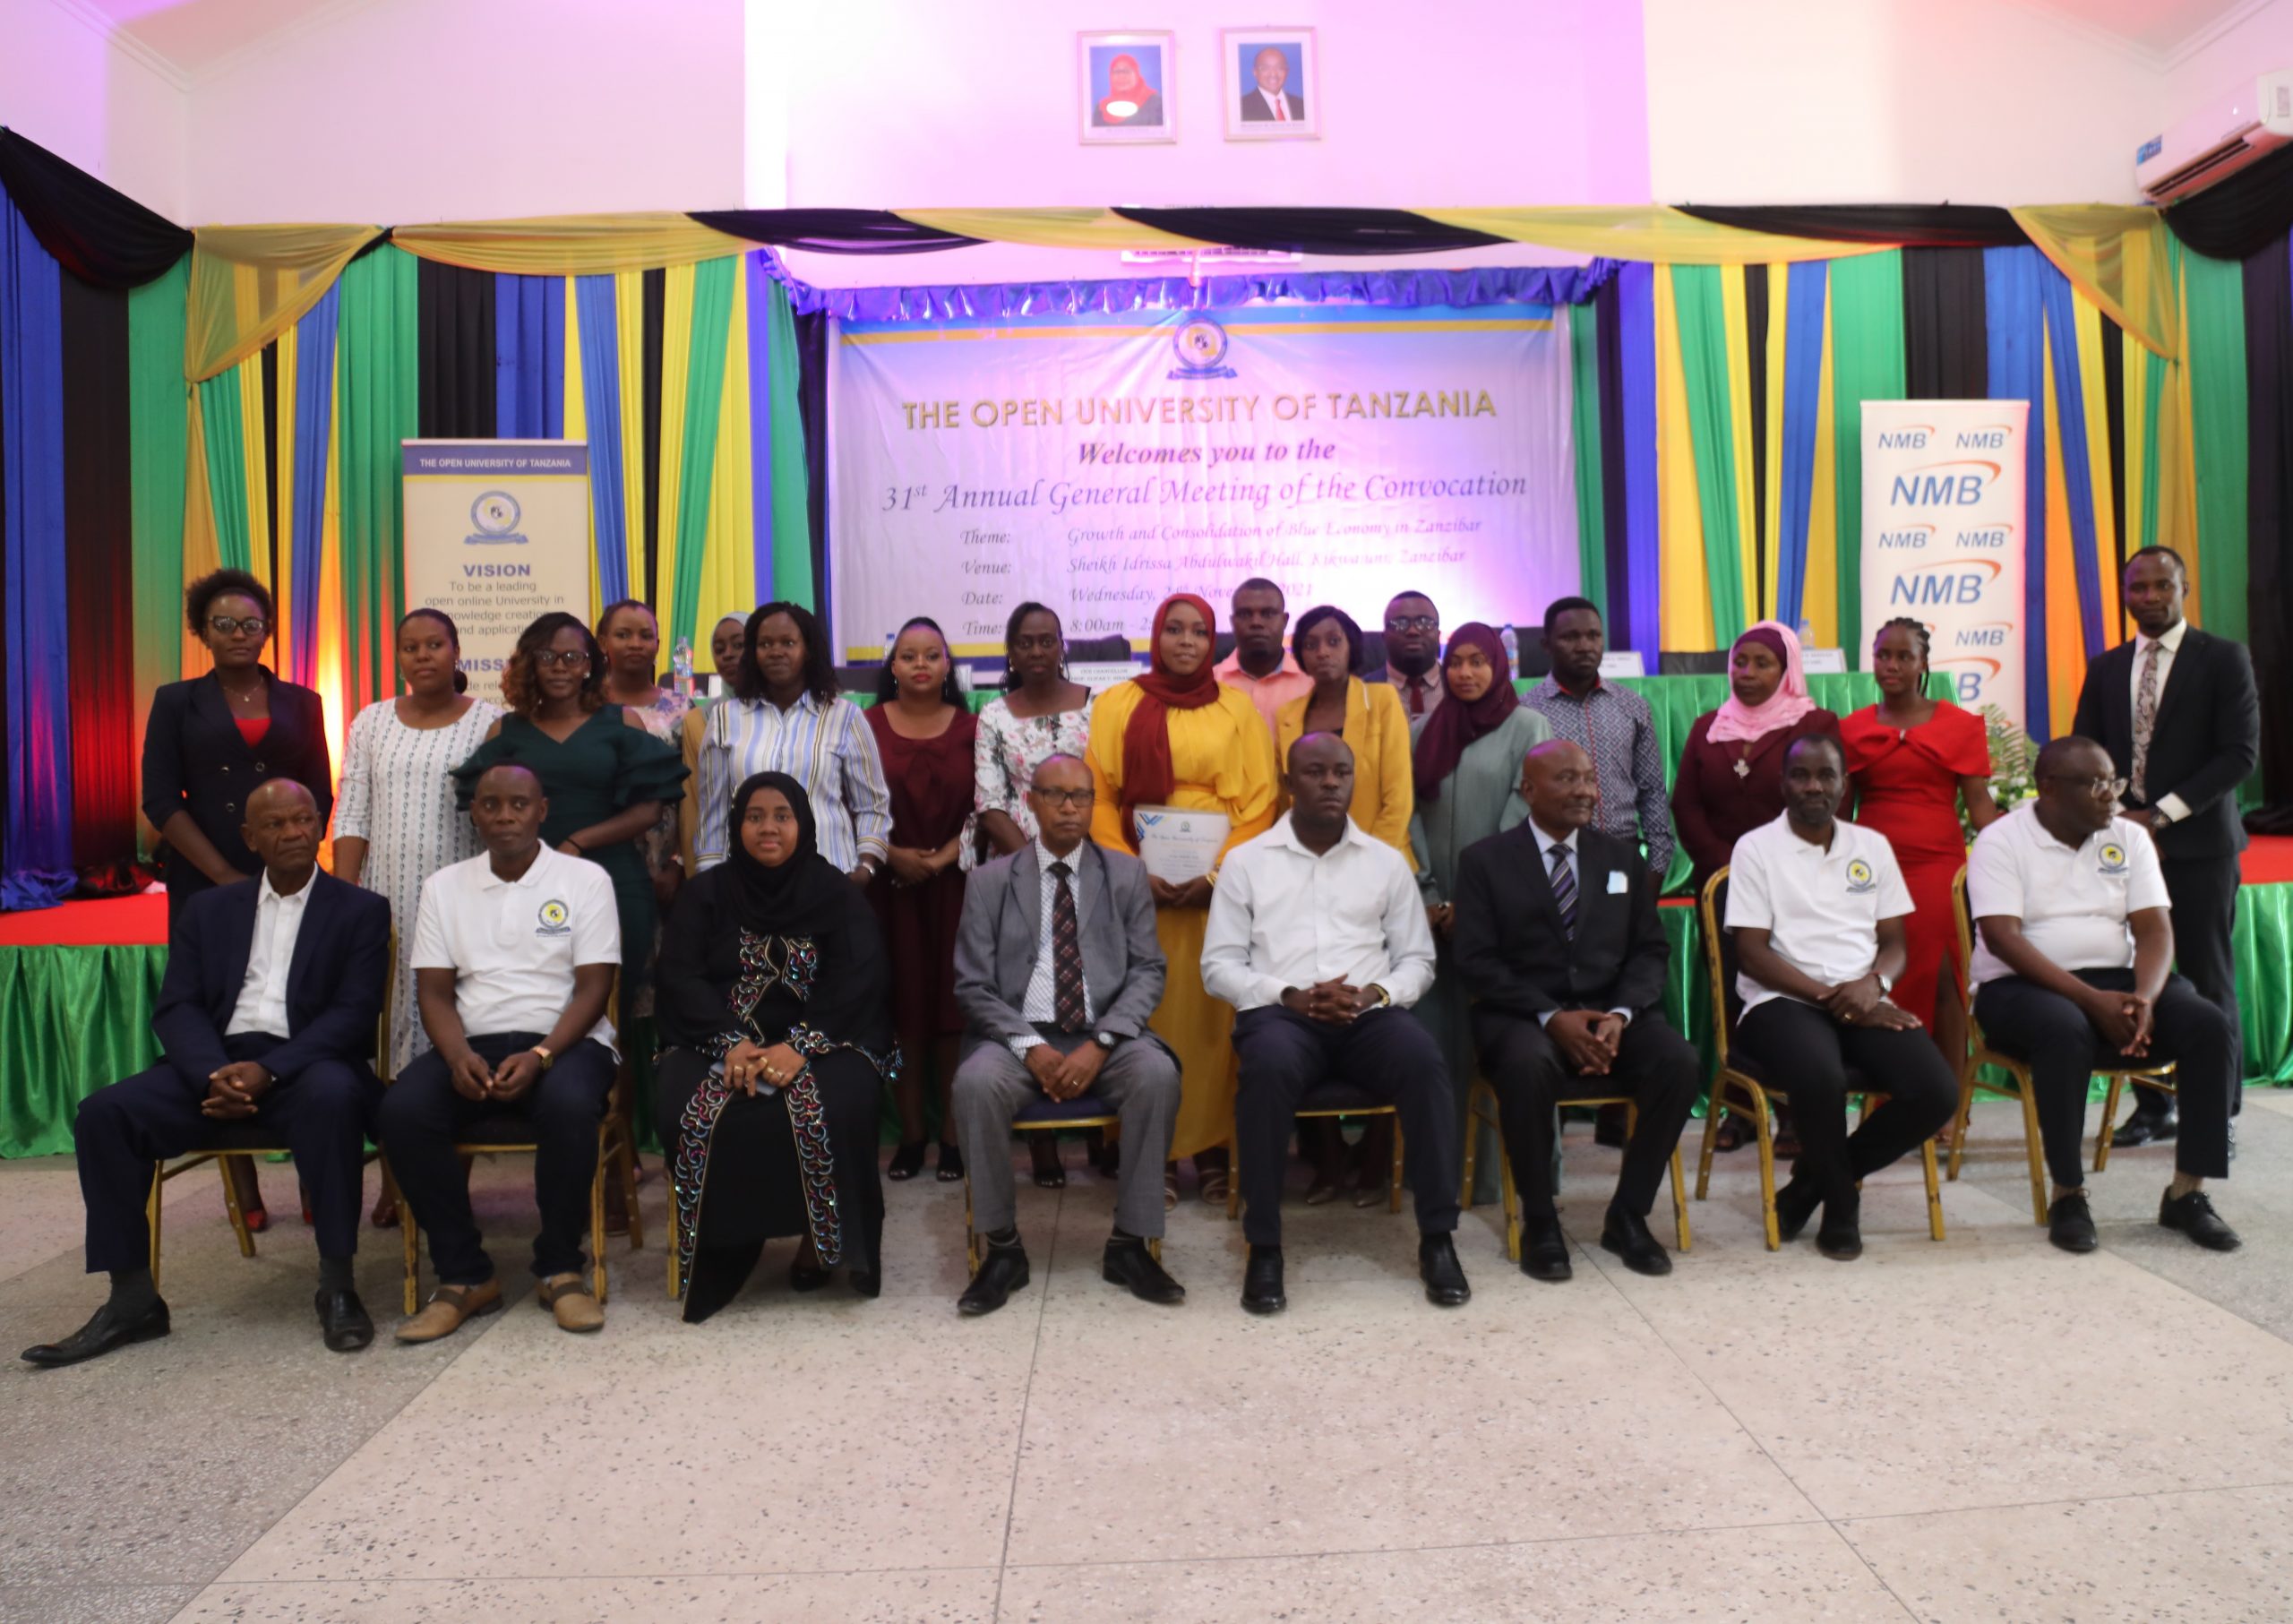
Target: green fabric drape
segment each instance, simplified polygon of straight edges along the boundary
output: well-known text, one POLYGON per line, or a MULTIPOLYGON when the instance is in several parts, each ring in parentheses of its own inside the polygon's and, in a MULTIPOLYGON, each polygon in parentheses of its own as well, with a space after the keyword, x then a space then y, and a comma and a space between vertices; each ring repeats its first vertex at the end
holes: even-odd
MULTIPOLYGON (((189 267, 186 260, 128 296, 128 391, 134 680, 135 757, 140 764, 144 725, 156 688, 181 675, 184 514, 188 433, 188 387, 183 379, 182 362, 189 267)), ((147 855, 152 833, 138 820, 140 841, 147 855)))
POLYGON ((2206 631, 2241 642, 2247 635, 2247 522, 2248 434, 2243 266, 2184 251, 2176 245, 2186 297, 2186 356, 2189 379, 2193 443, 2201 451, 2194 462, 2197 534, 2197 614, 2206 631))
POLYGON ((2244 887, 2239 889, 2233 934, 2233 951, 2241 1014, 2247 1080, 2293 1085, 2293 981, 2285 969, 2293 960, 2293 883, 2244 887))
MULTIPOLYGON (((0 1157, 70 1154, 77 1104, 88 1093, 151 1065, 159 1053, 150 1026, 167 949, 156 946, 0 947, 0 1157)), ((169 369, 181 388, 180 348, 169 355, 169 369)))
POLYGON ((1721 267, 1674 266, 1671 271, 1683 379, 1685 383, 1715 647, 1730 648, 1745 629, 1745 602, 1730 383, 1721 267))
POLYGON ((742 265, 737 258, 726 257, 695 266, 684 405, 674 571, 666 639, 673 644, 680 637, 701 641, 696 623, 709 528, 711 490, 715 470, 734 290, 742 265))
POLYGON ((1572 431, 1574 438, 1576 494, 1579 544, 1581 594, 1597 606, 1604 621, 1609 617, 1602 434, 1599 385, 1597 305, 1589 303, 1563 310, 1570 332, 1572 372, 1572 431))
MULTIPOLYGON (((771 550, 773 597, 816 608, 804 438, 798 400, 798 360, 792 308, 785 288, 776 279, 769 283, 762 319, 769 322, 769 373, 767 384, 770 391, 771 550)), ((751 310, 751 322, 760 319, 760 313, 751 310)))
POLYGON ((1900 250, 1832 262, 1829 280, 1834 376, 1835 488, 1838 494, 1836 532, 1838 634, 1844 647, 1861 646, 1860 580, 1862 498, 1860 403, 1867 400, 1902 400, 1907 395, 1904 316, 1900 250))
POLYGON ((418 434, 418 348, 417 261, 399 249, 386 245, 351 261, 341 277, 338 322, 340 575, 342 579, 347 689, 342 700, 347 714, 397 690, 393 627, 402 574, 403 528, 400 441, 418 434))
POLYGON ((237 367, 231 367, 198 383, 204 441, 202 451, 220 567, 245 571, 253 568, 250 535, 249 494, 240 376, 237 367))

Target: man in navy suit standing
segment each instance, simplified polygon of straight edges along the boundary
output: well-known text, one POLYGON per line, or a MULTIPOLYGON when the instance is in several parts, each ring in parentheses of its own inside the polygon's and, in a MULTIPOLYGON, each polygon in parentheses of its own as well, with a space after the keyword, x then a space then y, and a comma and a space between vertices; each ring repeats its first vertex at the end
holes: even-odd
POLYGON ((157 1161, 245 1139, 248 1127, 260 1126, 262 1141, 288 1146, 313 1209, 321 1260, 316 1312, 327 1347, 347 1353, 369 1345, 374 1328, 352 1283, 366 1132, 381 1088, 371 1064, 390 967, 390 907, 385 898, 324 874, 315 864, 323 828, 312 792, 295 780, 271 779, 247 797, 242 837, 264 866, 261 876, 200 893, 179 911, 153 1025, 165 1057, 160 1064, 90 1095, 79 1109, 74 1135, 86 1215, 88 1271, 109 1273, 111 1295, 81 1329, 60 1342, 28 1348, 21 1357, 36 1366, 64 1366, 170 1332, 169 1312, 151 1276, 146 1203, 157 1161))

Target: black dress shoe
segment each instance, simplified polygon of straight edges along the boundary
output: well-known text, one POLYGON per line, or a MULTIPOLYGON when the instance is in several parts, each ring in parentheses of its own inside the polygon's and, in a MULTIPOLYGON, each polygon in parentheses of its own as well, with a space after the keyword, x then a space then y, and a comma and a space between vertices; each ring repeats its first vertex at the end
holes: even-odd
POLYGON ((1427 1301, 1438 1306, 1451 1307, 1463 1305, 1470 1300, 1471 1292, 1449 1233, 1421 1236, 1420 1249, 1420 1270, 1427 1301))
POLYGON ((1103 1257, 1103 1278, 1108 1283, 1126 1286, 1135 1297, 1153 1304, 1170 1306, 1183 1303, 1186 1290, 1159 1265, 1142 1239, 1109 1240, 1103 1257))
POLYGON ((1028 1260, 1022 1246, 989 1246, 976 1275, 957 1302, 960 1314, 969 1317, 983 1316, 1003 1308, 1011 1292, 1024 1287, 1030 1282, 1028 1260))
POLYGON ((2203 1190, 2194 1190, 2177 1199, 2168 1194, 2161 1199, 2159 1221, 2162 1226, 2180 1231, 2199 1245, 2211 1250, 2226 1252, 2238 1250, 2242 1243, 2235 1231, 2220 1219, 2203 1190))
POLYGON ((1657 1242, 1643 1216, 1619 1208, 1611 1207, 1607 1214, 1601 1238, 1601 1247, 1619 1258, 1633 1272, 1647 1276, 1664 1276, 1671 1272, 1672 1261, 1662 1244, 1657 1242))
POLYGON ((2117 1149, 2136 1147, 2146 1144, 2169 1142, 2177 1137, 2177 1114, 2172 1110, 2155 1112, 2138 1108, 2111 1136, 2111 1147, 2117 1149))
POLYGON ((2098 1247, 2098 1233, 2084 1194, 2071 1194, 2057 1198, 2049 1207, 2049 1241, 2058 1249, 2074 1253, 2090 1253, 2098 1247))
POLYGON ((1526 1225, 1520 1263, 1521 1271, 1532 1278, 1549 1283, 1565 1283, 1571 1279, 1573 1273, 1569 1247, 1557 1217, 1532 1219, 1526 1225))
POLYGON ((155 1299, 150 1308, 131 1320, 116 1315, 108 1302, 99 1308, 83 1327, 58 1343, 40 1345, 24 1350, 19 1358, 36 1366, 56 1369, 90 1360, 124 1345, 165 1337, 171 1330, 169 1312, 163 1300, 155 1299))
POLYGON ((374 1328, 356 1293, 351 1290, 329 1290, 322 1287, 315 1293, 314 1303, 325 1345, 333 1352, 343 1353, 360 1351, 371 1344, 374 1334, 374 1328))
POLYGON ((1817 1247, 1822 1255, 1834 1260, 1845 1261, 1858 1259, 1863 1251, 1859 1233, 1859 1195, 1851 1190, 1844 1195, 1825 1203, 1823 1220, 1818 1231, 1817 1247))
POLYGON ((1821 1193, 1813 1183, 1802 1181, 1796 1176, 1775 1192, 1774 1203, 1780 1242, 1790 1242, 1799 1235, 1822 1202, 1821 1193))
POLYGON ((1267 1315, 1281 1311, 1287 1306, 1284 1285, 1284 1257, 1280 1246, 1250 1246, 1241 1302, 1245 1310, 1255 1314, 1267 1315))

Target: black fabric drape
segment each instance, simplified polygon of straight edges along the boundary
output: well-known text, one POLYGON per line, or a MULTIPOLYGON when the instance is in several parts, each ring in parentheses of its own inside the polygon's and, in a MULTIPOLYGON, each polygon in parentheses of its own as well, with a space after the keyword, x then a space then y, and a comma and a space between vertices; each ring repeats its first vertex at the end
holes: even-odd
POLYGON ((663 380, 666 319, 666 271, 657 268, 642 274, 642 373, 641 393, 643 417, 643 579, 632 586, 632 595, 649 604, 661 603, 662 583, 658 580, 659 520, 663 471, 660 467, 663 425, 663 380))
POLYGON ((1624 447, 1623 388, 1620 342, 1620 289, 1612 277, 1593 296, 1597 324, 1596 347, 1602 455, 1602 493, 1607 589, 1606 626, 1611 647, 1627 647, 1632 623, 1627 543, 1627 506, 1624 447))
POLYGON ((497 433, 495 334, 495 279, 492 273, 417 259, 418 353, 418 434, 425 438, 491 438, 497 433))
POLYGON ((1509 240, 1448 225, 1402 210, 1315 208, 1116 208, 1112 211, 1124 218, 1203 243, 1259 250, 1328 254, 1400 254, 1509 245, 1509 240))
POLYGON ((1741 277, 1744 289, 1751 467, 1739 475, 1749 479, 1754 499, 1754 540, 1756 565, 1752 591, 1763 619, 1771 614, 1773 606, 1767 601, 1766 507, 1769 494, 1765 478, 1768 439, 1781 426, 1768 422, 1768 351, 1770 314, 1768 267, 1746 266, 1723 269, 1722 274, 1741 277))
POLYGON ((2234 176, 2164 211, 2164 219, 2169 229, 2190 249, 2214 258, 2244 260, 2283 238, 2293 227, 2293 145, 2271 153, 2234 176))
POLYGON ((120 291, 142 285, 162 274, 192 249, 193 235, 13 130, 0 129, 0 182, 39 242, 68 271, 96 287, 120 291))
POLYGON ((1912 399, 1976 400, 1988 397, 1987 307, 1983 252, 1973 248, 1906 247, 1902 253, 1905 338, 1907 395, 1912 399))
POLYGON ((829 476, 827 462, 827 365, 829 318, 823 311, 794 316, 798 363, 798 408, 803 438, 808 491, 808 516, 812 563, 816 589, 814 607, 831 649, 841 647, 838 630, 831 620, 828 549, 829 476))
POLYGON ((2126 437, 2123 331, 2106 316, 2101 317, 2103 382, 2113 531, 2118 541, 2118 556, 2111 561, 2112 569, 2121 569, 2124 558, 2132 549, 2126 539, 2126 437))
POLYGON ((279 481, 275 476, 279 466, 279 348, 275 340, 261 351, 264 457, 262 467, 272 476, 264 479, 261 496, 266 511, 269 549, 269 580, 279 580, 280 525, 278 504, 279 481))
POLYGON ((1947 204, 1902 205, 1724 206, 1681 204, 1681 212, 1714 223, 1769 234, 1838 242, 1943 247, 2022 246, 2029 239, 2005 208, 1947 204))
POLYGON ((2293 553, 2293 460, 2288 458, 2289 436, 2293 436, 2293 267, 2286 237, 2282 237, 2244 262, 2248 403, 2248 640, 2262 701, 2262 768, 2266 798, 2274 804, 2293 802, 2293 570, 2289 570, 2289 553, 2293 553))
POLYGON ((850 209, 788 209, 693 211, 689 216, 701 225, 755 242, 813 253, 859 254, 909 253, 975 245, 977 239, 935 230, 906 220, 889 211, 850 209))
POLYGON ((137 829, 135 793, 133 595, 125 589, 133 570, 132 484, 125 474, 130 464, 128 298, 124 289, 98 288, 74 276, 60 279, 67 635, 72 653, 73 862, 97 889, 115 893, 131 889, 137 829))

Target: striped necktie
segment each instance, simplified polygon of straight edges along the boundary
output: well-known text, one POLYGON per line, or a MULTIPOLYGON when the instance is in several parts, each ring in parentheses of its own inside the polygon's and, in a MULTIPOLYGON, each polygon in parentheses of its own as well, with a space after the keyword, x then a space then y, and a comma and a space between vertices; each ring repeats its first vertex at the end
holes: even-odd
POLYGON ((1577 886, 1568 849, 1564 844, 1556 842, 1548 850, 1550 865, 1549 878, 1554 899, 1567 936, 1573 941, 1576 919, 1577 886))
POLYGON ((1080 949, 1078 915, 1070 880, 1073 869, 1064 861, 1052 863, 1048 871, 1056 882, 1052 911, 1054 1021, 1060 1030, 1069 1033, 1083 1030, 1089 1020, 1080 949))

